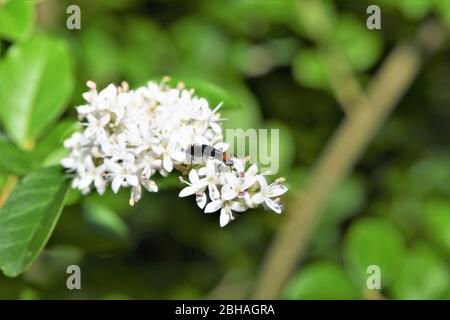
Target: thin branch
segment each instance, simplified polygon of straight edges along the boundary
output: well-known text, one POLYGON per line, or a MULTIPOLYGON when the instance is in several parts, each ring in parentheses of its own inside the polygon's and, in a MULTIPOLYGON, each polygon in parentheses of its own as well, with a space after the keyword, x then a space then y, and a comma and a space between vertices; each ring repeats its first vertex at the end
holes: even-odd
POLYGON ((327 47, 321 45, 318 50, 320 56, 325 66, 325 68, 331 88, 336 98, 344 112, 348 115, 352 112, 354 107, 362 108, 363 107, 370 107, 369 102, 363 91, 359 82, 347 58, 341 48, 337 44, 333 44, 327 47), (355 104, 359 101, 358 105, 355 104))
POLYGON ((427 37, 423 37, 423 29, 430 27, 428 23, 420 29, 416 45, 400 45, 389 56, 369 86, 367 96, 370 102, 370 107, 359 107, 359 103, 365 104, 365 101, 357 101, 353 110, 342 122, 328 143, 316 167, 311 181, 307 190, 303 192, 293 191, 298 197, 289 204, 284 222, 267 253, 254 291, 253 298, 258 299, 273 299, 278 298, 285 283, 296 267, 303 254, 308 241, 320 217, 320 212, 327 200, 334 187, 348 174, 389 114, 394 108, 414 79, 420 67, 422 52, 433 50, 437 49, 445 37, 445 31, 441 28, 434 28, 434 33, 439 32, 438 41, 435 42, 433 48, 425 41, 427 37))

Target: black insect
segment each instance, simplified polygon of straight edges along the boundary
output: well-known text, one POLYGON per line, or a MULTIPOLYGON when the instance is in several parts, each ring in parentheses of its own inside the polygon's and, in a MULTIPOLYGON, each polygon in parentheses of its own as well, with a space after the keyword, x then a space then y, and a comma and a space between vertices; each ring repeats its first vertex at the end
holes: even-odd
POLYGON ((222 162, 228 166, 234 165, 229 155, 225 152, 219 149, 217 149, 212 146, 204 144, 194 144, 189 146, 188 147, 187 152, 193 161, 201 161, 206 159, 213 158, 218 160, 222 162))

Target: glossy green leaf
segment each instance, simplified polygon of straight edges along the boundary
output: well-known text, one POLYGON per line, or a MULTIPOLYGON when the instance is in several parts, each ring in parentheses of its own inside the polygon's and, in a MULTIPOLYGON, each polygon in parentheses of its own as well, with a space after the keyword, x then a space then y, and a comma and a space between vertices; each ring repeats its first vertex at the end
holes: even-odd
POLYGON ((68 47, 64 41, 51 37, 38 35, 23 43, 17 44, 9 49, 2 65, 2 71, 0 75, 0 113, 7 135, 19 144, 23 145, 35 138, 62 113, 70 96, 73 84, 71 60, 68 47))
POLYGON ((25 271, 39 254, 48 240, 55 226, 61 212, 65 196, 69 186, 69 182, 58 167, 43 168, 31 173, 22 179, 15 188, 0 211, 0 267, 7 276, 14 277, 25 271))
POLYGON ((450 287, 449 271, 448 260, 442 259, 434 252, 432 248, 424 244, 419 244, 408 250, 403 261, 403 266, 399 274, 392 285, 390 292, 395 299, 437 299, 447 291, 450 287))
POLYGON ((70 136, 77 128, 76 122, 72 120, 62 120, 55 125, 37 144, 33 152, 34 158, 38 161, 42 161, 47 164, 49 163, 45 159, 51 159, 61 154, 63 155, 67 152, 63 145, 64 140, 70 136))
POLYGON ((346 299, 357 299, 361 297, 361 293, 353 286, 350 280, 340 266, 330 262, 319 262, 305 267, 288 282, 284 295, 287 299, 327 299, 331 300, 346 299))
POLYGON ((5 38, 11 40, 19 40, 25 38, 32 30, 35 18, 34 14, 33 1, 27 0, 4 0, 0 2, 0 38, 5 38))
POLYGON ((362 288, 366 285, 367 275, 367 268, 372 265, 378 266, 381 271, 381 281, 383 287, 391 282, 398 274, 403 253, 403 245, 400 233, 389 222, 382 219, 367 218, 353 223, 347 232, 344 244, 344 257, 349 273, 358 285, 362 288))
POLYGON ((25 174, 29 172, 35 167, 36 163, 33 158, 32 154, 25 152, 18 148, 5 137, 0 135, 0 174, 6 174, 21 175, 25 174))

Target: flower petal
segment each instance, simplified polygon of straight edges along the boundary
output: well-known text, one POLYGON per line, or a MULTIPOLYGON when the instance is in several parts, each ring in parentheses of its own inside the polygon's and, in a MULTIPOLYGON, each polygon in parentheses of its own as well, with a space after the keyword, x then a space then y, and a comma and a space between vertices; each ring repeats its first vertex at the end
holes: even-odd
POLYGON ((207 200, 207 198, 206 193, 202 192, 196 196, 196 202, 199 208, 202 209, 205 207, 207 200))
POLYGON ((222 132, 221 126, 217 123, 213 122, 210 122, 209 124, 212 130, 217 134, 221 134, 222 132))
POLYGON ((238 212, 243 212, 247 210, 247 208, 243 203, 239 202, 233 201, 230 206, 231 210, 238 212))
POLYGON ((238 193, 229 185, 224 185, 221 190, 221 195, 222 199, 227 200, 231 200, 237 197, 238 193))
POLYGON ((241 190, 246 190, 252 186, 256 181, 255 177, 251 176, 247 177, 245 177, 241 187, 241 190))
POLYGON ((281 215, 282 209, 281 205, 277 204, 274 200, 267 198, 265 200, 266 205, 275 212, 281 215))
POLYGON ((216 185, 214 184, 209 184, 208 187, 209 195, 212 200, 216 200, 220 199, 220 193, 216 185))
POLYGON ((139 185, 139 181, 137 176, 135 175, 128 174, 127 176, 126 174, 126 179, 127 183, 131 185, 132 186, 137 186, 139 185))
POLYGON ((192 184, 194 184, 198 182, 199 181, 199 177, 197 171, 194 169, 192 169, 189 173, 189 179, 192 184))
POLYGON ((175 160, 176 161, 180 162, 184 161, 185 157, 186 157, 186 153, 183 152, 179 150, 172 150, 171 153, 171 158, 175 160))
POLYGON ((257 164, 256 163, 252 165, 247 169, 246 174, 248 176, 252 176, 256 174, 258 170, 257 164))
POLYGON ((150 192, 158 192, 158 187, 154 181, 152 180, 145 180, 141 182, 144 187, 150 192))
POLYGON ((111 186, 114 193, 117 193, 122 184, 124 177, 122 176, 119 175, 115 176, 112 182, 112 184, 111 186))
POLYGON ((216 174, 215 169, 215 165, 213 160, 208 160, 206 164, 206 176, 210 177, 214 177, 216 174))
POLYGON ((256 178, 260 186, 260 191, 265 194, 266 193, 268 188, 266 179, 262 176, 260 175, 259 174, 256 178))
POLYGON ((222 207, 222 203, 223 204, 221 200, 215 200, 206 205, 204 212, 206 213, 210 213, 214 212, 218 210, 222 207))
POLYGON ((230 145, 226 143, 220 142, 216 144, 215 143, 214 148, 223 152, 225 152, 229 149, 230 145))
POLYGON ((191 186, 188 186, 184 188, 180 191, 179 196, 180 197, 184 197, 189 196, 197 192, 197 190, 191 186))
POLYGON ((227 225, 231 220, 232 216, 231 215, 231 211, 229 207, 223 207, 220 214, 220 226, 223 227, 227 225))
POLYGON ((226 182, 234 188, 238 187, 240 184, 239 178, 234 174, 229 172, 225 172, 224 175, 226 182))
POLYGON ((269 190, 266 195, 266 196, 271 197, 277 197, 283 194, 288 191, 288 188, 286 186, 277 184, 278 185, 273 185, 273 186, 269 188, 269 190))
POLYGON ((164 156, 163 161, 163 167, 167 172, 171 172, 173 169, 173 164, 169 156, 164 156))
POLYGON ((259 193, 254 194, 251 199, 253 199, 251 200, 257 204, 261 204, 265 200, 264 196, 261 192, 257 192, 259 193))

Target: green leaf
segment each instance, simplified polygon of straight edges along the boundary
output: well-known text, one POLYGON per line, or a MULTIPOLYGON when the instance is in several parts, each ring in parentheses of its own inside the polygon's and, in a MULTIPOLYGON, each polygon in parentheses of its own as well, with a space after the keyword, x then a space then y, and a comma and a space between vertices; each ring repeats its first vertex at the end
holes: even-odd
POLYGON ((344 257, 349 273, 360 287, 365 287, 367 278, 367 268, 371 265, 377 265, 381 271, 381 280, 383 287, 392 281, 398 274, 403 253, 403 245, 400 233, 388 222, 382 219, 368 218, 353 223, 347 233, 344 243, 344 257))
POLYGON ((0 267, 7 276, 13 277, 18 275, 25 271, 39 254, 48 240, 55 226, 61 212, 65 196, 68 190, 69 182, 61 172, 60 167, 53 167, 49 168, 42 168, 24 177, 15 188, 4 205, 0 210, 0 267))
POLYGON ((348 60, 354 69, 358 71, 365 71, 375 64, 381 56, 383 44, 381 39, 378 33, 368 30, 363 22, 351 16, 344 16, 339 19, 335 32, 335 37, 337 41, 342 47, 348 58, 348 60))
POLYGON ((10 48, 2 64, 2 71, 0 75, 0 112, 6 132, 14 141, 22 146, 37 136, 52 122, 61 114, 70 96, 73 84, 71 60, 68 47, 65 42, 51 37, 39 35, 34 37, 23 43, 14 46, 10 48))
POLYGON ((45 137, 44 137, 37 143, 36 147, 33 151, 34 158, 38 161, 44 161, 47 159, 52 158, 56 154, 58 155, 62 153, 67 152, 63 145, 64 140, 76 131, 77 127, 76 122, 72 120, 62 120, 55 125, 48 133, 45 137))
POLYGON ((407 251, 403 261, 403 268, 394 282, 390 291, 394 299, 398 299, 419 300, 426 299, 439 299, 449 288, 449 283, 448 263, 433 252, 432 248, 424 244, 419 244, 407 251))
POLYGON ((20 40, 29 35, 32 30, 35 18, 34 14, 33 1, 27 0, 8 0, 0 1, 0 38, 5 38, 11 40, 20 40))
POLYGON ((9 141, 8 141, 6 137, 0 135, 0 174, 5 174, 22 175, 27 173, 31 171, 35 166, 35 162, 32 154, 26 152, 21 150, 9 141))
POLYGON ((296 275, 290 281, 287 286, 284 294, 287 299, 327 299, 331 300, 344 299, 357 299, 361 297, 361 293, 353 286, 350 280, 340 266, 330 262, 319 262, 305 267, 296 275))
MULTIPOLYGON (((177 84, 181 82, 184 83, 186 88, 195 90, 195 96, 202 97, 208 101, 210 108, 215 108, 218 104, 223 103, 221 110, 237 109, 241 109, 240 103, 231 95, 225 90, 221 87, 211 82, 197 79, 185 79, 170 77, 169 84, 173 87, 177 86, 177 84)), ((163 77, 153 77, 153 80, 160 82, 163 77)))
POLYGON ((315 49, 302 49, 299 53, 295 59, 293 65, 293 71, 295 79, 302 85, 306 87, 317 89, 329 89, 329 82, 326 70, 320 56, 315 49))

